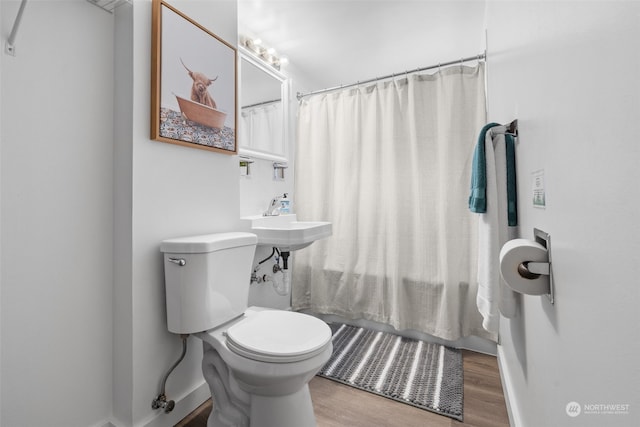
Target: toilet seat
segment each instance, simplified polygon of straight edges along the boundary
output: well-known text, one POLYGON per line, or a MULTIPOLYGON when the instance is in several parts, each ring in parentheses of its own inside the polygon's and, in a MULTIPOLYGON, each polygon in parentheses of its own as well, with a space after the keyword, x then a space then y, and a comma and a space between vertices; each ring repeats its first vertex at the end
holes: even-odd
POLYGON ((322 321, 312 316, 290 311, 264 310, 253 314, 233 325, 226 332, 226 343, 228 348, 235 353, 250 359, 264 362, 281 363, 295 362, 310 358, 322 352, 331 339, 331 329, 322 321))

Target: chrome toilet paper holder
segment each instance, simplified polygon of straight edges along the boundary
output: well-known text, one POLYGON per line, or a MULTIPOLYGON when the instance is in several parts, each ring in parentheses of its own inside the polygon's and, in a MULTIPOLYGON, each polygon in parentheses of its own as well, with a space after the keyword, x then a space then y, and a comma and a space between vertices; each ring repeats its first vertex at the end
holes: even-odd
POLYGON ((549 275, 549 293, 547 295, 551 304, 554 304, 554 284, 551 265, 552 264, 551 251, 551 240, 549 234, 539 229, 533 228, 535 241, 546 248, 548 256, 548 262, 531 262, 521 263, 518 267, 519 274, 527 278, 536 278, 542 275, 549 275))
POLYGON ((523 277, 529 279, 535 279, 542 275, 550 275, 550 262, 532 262, 534 261, 526 262, 526 261, 519 264, 517 269, 519 274, 523 277))

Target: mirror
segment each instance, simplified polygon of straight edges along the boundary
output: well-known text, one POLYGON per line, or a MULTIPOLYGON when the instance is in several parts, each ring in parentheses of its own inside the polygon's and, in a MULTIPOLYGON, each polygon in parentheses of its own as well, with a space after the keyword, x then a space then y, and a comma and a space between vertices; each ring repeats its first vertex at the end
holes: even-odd
POLYGON ((254 157, 278 161, 287 161, 287 103, 282 101, 288 99, 287 92, 286 78, 276 70, 263 63, 241 48, 240 53, 240 94, 239 141, 239 154, 254 157))

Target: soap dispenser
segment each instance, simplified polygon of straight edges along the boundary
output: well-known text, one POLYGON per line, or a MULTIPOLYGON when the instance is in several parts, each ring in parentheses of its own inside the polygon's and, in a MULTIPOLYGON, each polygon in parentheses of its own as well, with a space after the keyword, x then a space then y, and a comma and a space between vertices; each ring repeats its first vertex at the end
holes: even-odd
POLYGON ((281 200, 281 206, 280 213, 283 214, 290 214, 291 212, 291 202, 289 198, 288 197, 288 193, 284 193, 283 197, 281 200))

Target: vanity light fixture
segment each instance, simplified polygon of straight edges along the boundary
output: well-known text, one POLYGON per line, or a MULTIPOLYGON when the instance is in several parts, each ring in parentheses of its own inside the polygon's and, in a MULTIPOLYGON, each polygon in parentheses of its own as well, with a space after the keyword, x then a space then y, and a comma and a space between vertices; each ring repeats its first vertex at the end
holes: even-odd
POLYGON ((281 66, 289 62, 287 58, 280 58, 277 54, 275 48, 263 46, 262 40, 258 38, 253 39, 249 37, 241 35, 240 38, 240 44, 245 47, 257 57, 264 61, 264 62, 278 70, 280 70, 281 66))

